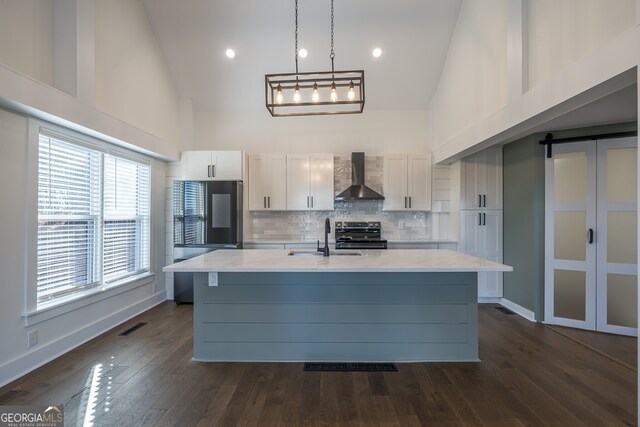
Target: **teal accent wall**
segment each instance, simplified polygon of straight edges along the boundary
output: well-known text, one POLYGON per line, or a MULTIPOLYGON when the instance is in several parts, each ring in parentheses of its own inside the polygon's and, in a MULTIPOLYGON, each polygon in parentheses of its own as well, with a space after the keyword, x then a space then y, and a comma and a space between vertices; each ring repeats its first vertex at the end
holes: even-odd
MULTIPOLYGON (((504 275, 504 298, 534 312, 536 320, 540 321, 544 320, 544 236, 545 190, 544 186, 545 176, 545 148, 538 142, 544 139, 546 132, 533 134, 503 146, 503 173, 504 185, 503 189, 504 205, 503 212, 504 223, 503 260, 505 264, 513 266, 514 271, 504 275)), ((637 130, 637 122, 630 122, 575 129, 552 131, 554 138, 562 138, 637 130)))
POLYGON ((503 275, 504 298, 532 311, 536 314, 536 320, 542 320, 544 305, 543 293, 544 283, 544 147, 539 144, 540 137, 534 134, 504 146, 503 153, 503 175, 504 184, 503 195, 504 199, 503 212, 504 223, 503 260, 505 264, 513 266, 514 272, 503 275))

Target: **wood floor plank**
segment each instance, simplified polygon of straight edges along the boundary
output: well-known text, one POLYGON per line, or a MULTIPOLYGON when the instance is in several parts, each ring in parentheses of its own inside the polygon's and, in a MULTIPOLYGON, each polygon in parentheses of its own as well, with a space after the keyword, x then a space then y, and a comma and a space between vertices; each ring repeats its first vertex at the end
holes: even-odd
MULTIPOLYGON (((529 322, 517 316, 504 315, 489 305, 479 306, 479 345, 480 363, 400 363, 398 372, 304 372, 302 363, 205 363, 191 361, 193 341, 192 306, 167 302, 84 344, 46 365, 0 389, 0 405, 47 404, 64 402, 67 426, 83 425, 88 408, 94 408, 94 426, 297 426, 515 426, 594 426, 637 425, 637 376, 635 371, 541 324, 529 322), (94 372, 98 364, 102 365, 99 389, 94 393, 92 402, 88 402, 94 372), (126 338, 118 334, 139 322, 148 323, 126 338)), ((614 336, 589 337, 603 347, 610 338, 614 349, 624 348, 625 356, 630 358, 631 344, 614 336)))

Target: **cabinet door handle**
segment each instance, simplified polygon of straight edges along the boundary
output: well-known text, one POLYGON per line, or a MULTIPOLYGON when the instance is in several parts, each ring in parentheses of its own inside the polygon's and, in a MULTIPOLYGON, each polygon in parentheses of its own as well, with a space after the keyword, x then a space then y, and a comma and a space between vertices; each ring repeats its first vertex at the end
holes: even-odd
POLYGON ((477 214, 479 215, 479 224, 477 225, 481 226, 482 224, 482 215, 481 213, 477 214))
POLYGON ((263 199, 263 203, 265 210, 267 206, 266 201, 266 196, 264 196, 263 199))
POLYGON ((486 207, 486 195, 481 196, 483 197, 483 207, 486 207))
POLYGON ((268 196, 267 199, 267 205, 269 209, 270 207, 270 196, 268 196))
POLYGON ((413 197, 409 196, 409 207, 411 210, 412 206, 412 198, 413 197))
POLYGON ((594 230, 590 228, 589 230, 588 228, 588 242, 589 244, 593 244, 594 242, 594 230))
POLYGON ((311 196, 311 208, 315 207, 314 206, 314 196, 311 196))
POLYGON ((481 214, 483 215, 483 225, 486 226, 486 213, 481 214))
POLYGON ((478 207, 482 207, 482 197, 479 193, 478 198, 478 207))
POLYGON ((211 177, 211 165, 209 165, 208 168, 208 177, 211 177))
POLYGON ((307 208, 311 207, 310 206, 310 198, 311 197, 307 196, 307 208))
POLYGON ((212 165, 212 176, 214 177, 216 176, 215 171, 215 165, 212 165))
POLYGON ((407 206, 407 198, 405 195, 404 200, 404 207, 406 210, 407 206))

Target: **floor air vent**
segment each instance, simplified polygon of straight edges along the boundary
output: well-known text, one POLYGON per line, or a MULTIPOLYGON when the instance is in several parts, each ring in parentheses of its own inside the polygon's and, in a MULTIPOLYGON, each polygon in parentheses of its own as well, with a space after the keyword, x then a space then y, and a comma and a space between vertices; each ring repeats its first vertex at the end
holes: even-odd
POLYGON ((501 306, 498 306, 494 308, 504 314, 511 315, 515 314, 514 312, 505 307, 501 306))
POLYGON ((127 336, 144 326, 147 323, 139 323, 121 333, 120 336, 127 336))
POLYGON ((398 370, 394 363, 304 363, 304 371, 313 371, 336 372, 397 372, 398 370))

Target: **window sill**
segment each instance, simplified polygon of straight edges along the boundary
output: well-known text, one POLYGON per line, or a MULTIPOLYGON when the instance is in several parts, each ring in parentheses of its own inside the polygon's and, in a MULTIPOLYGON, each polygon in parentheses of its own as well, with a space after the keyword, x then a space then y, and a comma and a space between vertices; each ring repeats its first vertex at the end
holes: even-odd
POLYGON ((49 305, 28 313, 23 316, 25 321, 25 326, 31 326, 51 319, 89 305, 94 304, 117 295, 154 282, 155 276, 152 272, 143 276, 137 276, 131 280, 120 284, 112 284, 106 287, 104 286, 78 294, 67 297, 49 305))

